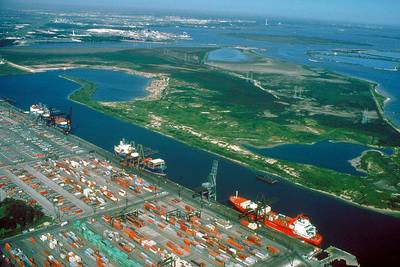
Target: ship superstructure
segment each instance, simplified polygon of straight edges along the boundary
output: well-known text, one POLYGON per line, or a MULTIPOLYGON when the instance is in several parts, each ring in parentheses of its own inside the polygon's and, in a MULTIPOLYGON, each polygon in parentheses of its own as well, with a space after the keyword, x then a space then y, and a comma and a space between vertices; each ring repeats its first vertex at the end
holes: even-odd
POLYGON ((316 227, 311 223, 309 218, 303 214, 297 215, 296 217, 292 218, 285 215, 273 212, 270 206, 263 206, 261 212, 258 212, 257 217, 251 212, 259 209, 258 204, 246 198, 238 196, 237 192, 235 196, 231 196, 229 200, 238 211, 245 214, 250 220, 254 220, 259 221, 264 225, 286 234, 297 238, 317 246, 321 244, 323 237, 317 233, 316 227))
POLYGON ((134 143, 130 142, 130 143, 125 140, 125 139, 121 139, 118 145, 114 146, 114 151, 116 154, 117 155, 123 158, 132 157, 138 157, 139 155, 139 153, 137 153, 135 148, 134 143))
POLYGON ((70 110, 69 114, 66 114, 56 110, 53 108, 49 108, 45 105, 40 103, 36 104, 34 104, 30 106, 29 113, 39 120, 44 122, 47 126, 53 126, 61 130, 66 134, 70 133, 72 126, 71 128, 72 123, 71 119, 72 115, 72 110, 70 110))
POLYGON ((34 104, 30 106, 30 113, 33 115, 37 116, 50 117, 50 111, 47 107, 46 105, 39 103, 38 104, 34 104))
POLYGON ((142 146, 138 145, 138 148, 136 148, 134 142, 128 142, 124 139, 121 139, 118 145, 114 146, 114 150, 115 154, 121 158, 121 164, 128 166, 133 166, 141 168, 146 171, 154 174, 162 176, 166 175, 165 172, 166 168, 166 164, 164 160, 160 158, 156 158, 154 159, 150 157, 145 157, 142 146))
POLYGON ((163 176, 165 175, 166 165, 164 160, 159 158, 154 159, 152 158, 145 158, 144 161, 144 169, 151 173, 163 176))

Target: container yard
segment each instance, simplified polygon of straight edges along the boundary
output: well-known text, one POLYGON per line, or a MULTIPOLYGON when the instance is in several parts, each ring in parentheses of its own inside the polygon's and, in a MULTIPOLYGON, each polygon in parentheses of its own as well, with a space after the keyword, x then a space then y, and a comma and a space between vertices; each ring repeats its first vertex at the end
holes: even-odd
MULTIPOLYGON (((264 266, 322 266, 321 262, 313 256, 323 251, 319 248, 266 229, 255 231, 241 224, 238 213, 226 206, 218 204, 202 203, 192 198, 193 192, 184 188, 177 193, 178 186, 164 177, 153 176, 138 169, 123 169, 119 164, 119 159, 112 160, 113 155, 71 135, 67 136, 51 127, 41 124, 4 102, 0 102, 0 194, 1 198, 10 197, 24 200, 30 205, 40 205, 45 213, 53 218, 54 222, 47 227, 26 232, 0 241, 1 249, 9 262, 19 266, 264 266)), ((347 254, 347 259, 351 258, 348 254, 333 249, 329 259, 343 258, 347 254)))
POLYGON ((200 212, 184 202, 171 196, 167 196, 161 200, 145 203, 111 215, 105 214, 84 221, 75 221, 58 230, 39 234, 8 245, 15 248, 9 252, 19 249, 25 253, 20 255, 21 260, 33 258, 38 266, 45 266, 46 262, 52 266, 51 261, 56 261, 65 266, 91 266, 96 264, 100 266, 159 266, 162 262, 173 259, 183 266, 249 266, 262 262, 272 261, 285 252, 285 248, 280 245, 221 218, 217 214, 207 211, 200 212))
POLYGON ((78 154, 84 152, 80 147, 64 138, 60 133, 31 120, 27 115, 19 113, 15 110, 11 109, 2 110, 2 115, 0 119, 0 166, 12 165, 24 162, 34 161, 42 158, 51 156, 62 157, 73 154, 78 154), (47 128, 47 131, 43 131, 43 128, 47 128))
POLYGON ((197 210, 180 199, 168 196, 160 200, 152 202, 147 202, 128 213, 117 216, 103 215, 102 221, 93 222, 91 226, 105 233, 105 237, 114 242, 123 239, 133 243, 137 250, 138 256, 151 265, 162 259, 167 259, 172 252, 188 263, 201 266, 212 266, 216 265, 225 266, 249 266, 261 261, 266 262, 286 249, 274 242, 269 241, 228 221, 209 211, 197 210))
POLYGON ((38 202, 27 193, 19 186, 17 184, 13 183, 11 179, 4 175, 0 175, 0 194, 3 198, 8 197, 25 201, 27 204, 32 206, 39 205, 38 202))

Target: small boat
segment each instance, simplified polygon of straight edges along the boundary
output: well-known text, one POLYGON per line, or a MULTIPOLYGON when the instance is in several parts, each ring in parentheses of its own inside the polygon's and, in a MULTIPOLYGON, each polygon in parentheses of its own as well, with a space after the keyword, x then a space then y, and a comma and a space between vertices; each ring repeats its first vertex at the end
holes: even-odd
POLYGON ((270 177, 266 175, 263 175, 260 174, 256 175, 256 177, 257 179, 272 185, 273 184, 277 183, 278 181, 278 180, 272 177, 270 177))

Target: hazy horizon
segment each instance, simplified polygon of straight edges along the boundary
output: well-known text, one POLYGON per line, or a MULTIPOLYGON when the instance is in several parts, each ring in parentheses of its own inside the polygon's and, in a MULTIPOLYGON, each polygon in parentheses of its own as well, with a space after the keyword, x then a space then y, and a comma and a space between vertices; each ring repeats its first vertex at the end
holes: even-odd
POLYGON ((66 3, 60 0, 37 0, 33 3, 28 0, 0 0, 0 8, 44 8, 57 7, 61 8, 74 7, 86 9, 91 8, 104 8, 108 7, 110 11, 115 11, 123 9, 125 11, 133 10, 140 11, 153 11, 169 13, 177 13, 190 12, 191 14, 214 15, 226 15, 231 16, 235 15, 252 16, 277 17, 291 19, 303 19, 319 21, 377 25, 400 25, 398 13, 400 9, 400 1, 388 0, 379 1, 371 0, 338 0, 334 1, 320 0, 283 0, 278 3, 268 0, 253 0, 251 4, 238 0, 205 0, 201 1, 195 0, 191 1, 179 0, 150 0, 146 1, 130 0, 88 0, 83 2, 79 0, 70 0, 66 3))

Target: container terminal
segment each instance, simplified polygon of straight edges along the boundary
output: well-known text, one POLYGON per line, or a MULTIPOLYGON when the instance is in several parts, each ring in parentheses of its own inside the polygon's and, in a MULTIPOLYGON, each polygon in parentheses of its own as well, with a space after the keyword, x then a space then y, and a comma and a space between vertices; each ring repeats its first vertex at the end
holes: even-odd
POLYGON ((1 252, 10 266, 284 266, 326 266, 345 261, 347 265, 358 266, 356 257, 335 247, 330 247, 325 250, 268 228, 253 230, 240 224, 240 213, 225 205, 216 202, 216 191, 212 191, 218 165, 214 162, 208 181, 202 184, 207 193, 182 187, 167 178, 136 167, 123 165, 120 158, 72 134, 68 135, 33 118, 2 99, 0 103, 0 200, 8 197, 22 200, 33 206, 40 205, 44 212, 53 219, 51 223, 25 231, 20 234, 0 240, 1 252))

